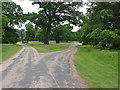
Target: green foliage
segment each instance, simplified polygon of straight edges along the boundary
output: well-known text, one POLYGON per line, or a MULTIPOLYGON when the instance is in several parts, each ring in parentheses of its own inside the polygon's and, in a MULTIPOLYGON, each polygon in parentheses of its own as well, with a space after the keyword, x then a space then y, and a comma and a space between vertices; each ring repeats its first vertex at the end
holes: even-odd
POLYGON ((84 43, 82 44, 87 44, 99 47, 100 48, 108 49, 119 48, 120 46, 120 40, 119 42, 120 36, 120 17, 119 19, 120 15, 120 2, 111 2, 113 3, 105 2, 99 2, 95 3, 89 3, 90 7, 89 9, 88 7, 88 11, 86 15, 87 15, 87 19, 85 18, 82 24, 83 25, 79 24, 83 27, 78 31, 77 36, 79 41, 82 42, 84 43), (116 8, 117 10, 117 11, 115 10, 116 8))
POLYGON ((118 36, 115 32, 107 30, 105 30, 101 32, 100 35, 100 41, 99 45, 103 47, 104 48, 108 48, 109 49, 118 47, 120 43, 119 41, 119 37, 118 36))
POLYGON ((23 16, 23 11, 20 6, 21 5, 17 5, 13 2, 2 2, 2 13, 8 17, 9 17, 9 25, 14 26, 12 25, 17 25, 21 26, 21 23, 19 22, 23 22, 23 18, 22 20, 23 16))
POLYGON ((37 30, 34 29, 32 24, 30 23, 29 23, 25 25, 27 31, 26 32, 26 37, 25 40, 26 38, 28 44, 29 40, 34 40, 35 36, 35 31, 37 30))
POLYGON ((22 20, 22 15, 23 13, 21 8, 20 5, 16 5, 15 3, 11 2, 2 2, 2 43, 17 43, 19 36, 17 34, 15 29, 13 29, 14 24, 15 25, 19 25, 20 27, 22 20))
POLYGON ((47 30, 45 36, 44 44, 45 42, 45 44, 49 44, 50 35, 52 27, 54 26, 53 24, 57 22, 57 23, 61 23, 62 22, 67 21, 73 24, 78 25, 76 24, 80 23, 80 20, 83 15, 81 12, 77 11, 76 10, 83 4, 80 2, 66 2, 68 3, 64 2, 35 2, 32 4, 38 4, 39 6, 39 10, 38 14, 36 13, 29 13, 26 15, 24 16, 28 19, 35 24, 36 24, 36 27, 43 28, 47 28, 44 30, 47 30))
POLYGON ((68 40, 71 40, 72 32, 70 31, 74 28, 68 24, 64 24, 66 25, 59 25, 54 27, 52 31, 53 31, 53 34, 52 35, 56 41, 56 43, 59 43, 59 41, 67 41, 68 43, 68 40))
POLYGON ((61 26, 55 28, 55 30, 53 30, 53 36, 56 41, 56 43, 59 43, 59 41, 64 40, 65 33, 64 32, 64 26, 61 25, 61 26))
POLYGON ((6 27, 2 30, 4 30, 4 34, 2 36, 2 43, 17 43, 17 42, 19 38, 18 34, 17 34, 16 30, 9 27, 6 27))
POLYGON ((45 38, 45 32, 46 32, 45 28, 41 28, 43 29, 38 29, 35 34, 36 41, 37 40, 40 42, 44 42, 45 38))
POLYGON ((2 36, 5 36, 5 29, 4 29, 8 24, 9 19, 8 19, 6 15, 2 14, 2 36))
POLYGON ((64 37, 67 43, 71 38, 72 32, 71 31, 73 28, 74 27, 69 25, 71 24, 66 24, 64 27, 65 32, 64 30, 65 36, 66 37, 64 37))
POLYGON ((77 41, 77 33, 75 32, 71 32, 69 40, 72 41, 77 41))
POLYGON ((6 15, 2 14, 2 28, 6 27, 8 24, 9 19, 8 18, 6 15))
POLYGON ((101 30, 97 28, 97 29, 93 31, 89 34, 87 34, 87 38, 89 39, 89 43, 88 41, 89 44, 94 46, 98 44, 100 41, 99 37, 100 37, 101 30))

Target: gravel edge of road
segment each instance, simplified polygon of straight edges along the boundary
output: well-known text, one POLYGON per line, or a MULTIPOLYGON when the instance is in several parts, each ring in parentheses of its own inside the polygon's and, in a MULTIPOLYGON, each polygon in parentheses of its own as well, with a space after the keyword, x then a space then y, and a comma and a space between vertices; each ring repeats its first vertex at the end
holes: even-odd
POLYGON ((78 83, 78 87, 81 88, 88 88, 87 84, 85 82, 80 75, 80 72, 79 74, 74 64, 74 54, 77 52, 78 48, 76 48, 76 50, 73 55, 71 55, 69 63, 70 65, 70 73, 72 77, 73 75, 73 77, 78 83))

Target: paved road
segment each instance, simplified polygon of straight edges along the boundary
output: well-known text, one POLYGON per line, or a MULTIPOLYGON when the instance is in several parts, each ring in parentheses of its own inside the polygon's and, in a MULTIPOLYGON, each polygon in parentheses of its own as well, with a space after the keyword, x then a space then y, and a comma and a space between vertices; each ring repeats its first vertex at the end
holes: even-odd
POLYGON ((81 87, 77 80, 71 75, 70 65, 69 62, 71 55, 73 55, 75 53, 76 49, 75 45, 70 46, 68 49, 56 52, 46 53, 47 54, 42 53, 38 53, 35 49, 29 46, 23 45, 23 49, 17 54, 16 53, 16 57, 13 57, 6 61, 2 64, 2 81, 1 79, 2 87, 5 88, 68 88, 81 87))

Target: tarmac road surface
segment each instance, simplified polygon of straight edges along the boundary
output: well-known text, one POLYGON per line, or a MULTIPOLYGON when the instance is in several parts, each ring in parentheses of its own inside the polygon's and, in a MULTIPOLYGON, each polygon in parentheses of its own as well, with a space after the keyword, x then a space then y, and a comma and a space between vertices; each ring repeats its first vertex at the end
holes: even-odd
POLYGON ((2 88, 78 88, 82 87, 78 82, 71 74, 70 66, 69 62, 72 54, 73 55, 75 53, 77 48, 76 49, 77 42, 76 44, 69 47, 68 49, 56 52, 46 53, 39 53, 33 48, 29 46, 25 45, 23 45, 23 49, 18 53, 12 57, 1 64, 2 66, 2 79, 0 82, 1 84, 2 82, 2 88))

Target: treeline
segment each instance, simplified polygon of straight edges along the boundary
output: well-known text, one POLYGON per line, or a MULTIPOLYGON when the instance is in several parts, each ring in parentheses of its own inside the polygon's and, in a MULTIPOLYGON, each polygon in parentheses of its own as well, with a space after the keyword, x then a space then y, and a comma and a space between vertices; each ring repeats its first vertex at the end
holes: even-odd
POLYGON ((49 44, 49 40, 55 40, 57 44, 61 41, 73 41, 77 40, 85 45, 91 45, 98 48, 105 49, 112 49, 119 48, 120 46, 120 2, 110 2, 112 3, 106 2, 96 2, 88 3, 86 4, 90 7, 87 10, 87 14, 83 16, 83 13, 79 11, 79 8, 84 5, 83 4, 82 2, 35 2, 31 3, 34 5, 35 4, 39 5, 39 9, 38 13, 33 13, 35 12, 24 14, 23 15, 23 11, 20 6, 12 2, 3 2, 2 5, 3 12, 2 13, 2 42, 5 43, 16 43, 17 41, 22 39, 21 36, 21 31, 16 30, 14 28, 15 25, 20 26, 27 21, 29 21, 30 22, 25 25, 27 31, 23 30, 23 40, 27 43, 31 40, 37 40, 44 43, 45 44, 49 44), (73 27, 70 25, 76 25, 80 27, 82 27, 76 32, 72 32, 73 27), (68 22, 68 24, 64 24, 64 22, 68 22))
MULTIPOLYGON (((55 43, 60 43, 60 41, 68 42, 69 41, 76 41, 77 39, 77 33, 76 32, 72 32, 73 26, 68 25, 70 24, 64 24, 66 25, 61 25, 57 27, 52 28, 50 35, 50 40, 54 40, 57 42, 55 43)), ((35 29, 31 23, 29 23, 25 25, 26 27, 26 32, 24 29, 20 30, 17 30, 17 32, 19 36, 19 41, 22 41, 21 34, 22 31, 23 39, 24 41, 23 42, 29 43, 29 41, 36 41, 43 42, 44 44, 45 36, 45 31, 47 31, 42 29, 44 28, 36 29, 35 29)))
POLYGON ((95 3, 88 3, 89 8, 88 8, 86 16, 84 19, 83 23, 79 25, 83 26, 82 27, 78 32, 78 36, 79 42, 83 42, 81 43, 86 44, 94 46, 98 48, 105 49, 112 49, 119 48, 120 46, 120 2, 110 2, 112 3, 106 2, 99 2, 95 3))
POLYGON ((24 38, 28 44, 29 40, 36 40, 36 39, 42 42, 44 42, 44 44, 49 44, 49 40, 52 39, 56 40, 56 43, 60 43, 59 42, 64 40, 64 41, 68 42, 69 40, 73 40, 72 37, 74 38, 75 34, 74 32, 71 32, 72 28, 70 25, 71 24, 78 25, 80 22, 80 20, 83 16, 83 14, 79 11, 76 10, 81 6, 82 6, 82 2, 34 2, 31 4, 37 4, 39 5, 39 9, 38 13, 31 13, 23 14, 23 12, 20 6, 15 4, 16 3, 10 2, 4 2, 2 3, 3 11, 2 9, 3 19, 2 17, 3 23, 6 23, 4 27, 3 26, 2 35, 2 42, 5 43, 16 43, 18 40, 19 39, 17 34, 16 31, 17 30, 13 30, 15 25, 21 26, 19 25, 27 21, 31 22, 27 24, 26 25, 26 37, 24 38), (61 25, 65 22, 67 22, 70 24, 66 25, 61 25), (33 23, 35 24, 35 28, 33 28, 33 25, 30 23, 33 23), (9 29, 9 30, 6 28, 7 26, 9 29), (9 33, 7 32, 11 32, 12 33, 9 33))

